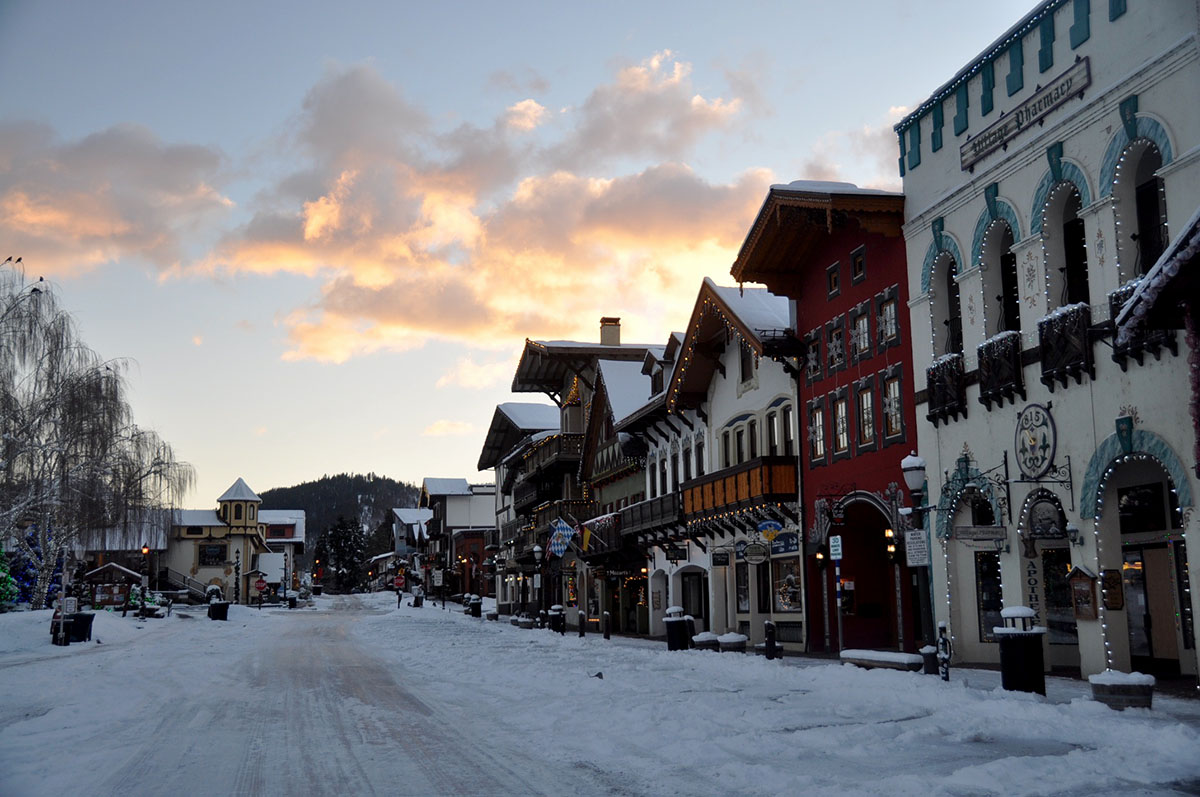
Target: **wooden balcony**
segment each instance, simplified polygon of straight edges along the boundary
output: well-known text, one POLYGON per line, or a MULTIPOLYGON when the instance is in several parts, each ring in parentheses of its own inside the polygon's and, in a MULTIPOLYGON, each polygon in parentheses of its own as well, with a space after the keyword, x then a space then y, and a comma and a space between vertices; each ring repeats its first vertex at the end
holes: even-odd
POLYGON ((936 425, 940 422, 948 423, 950 419, 967 418, 967 408, 965 388, 966 383, 962 354, 955 353, 941 356, 927 368, 927 381, 928 403, 927 419, 936 425))
POLYGON ((572 465, 577 464, 581 456, 583 440, 583 434, 557 434, 540 441, 524 456, 524 470, 529 476, 558 465, 572 465))
MULTIPOLYGON (((1171 329, 1148 329, 1143 324, 1134 328, 1123 343, 1114 337, 1112 359, 1121 366, 1122 371, 1126 371, 1131 358, 1141 366, 1147 353, 1152 354, 1156 360, 1160 359, 1163 349, 1169 350, 1173 356, 1178 356, 1177 333, 1171 329)), ((1136 290, 1138 282, 1131 282, 1108 295, 1110 318, 1116 319, 1123 306, 1136 290)))
POLYGON ((1084 373, 1094 379, 1095 372, 1091 338, 1091 311, 1089 305, 1080 303, 1060 308, 1041 320, 1038 326, 1041 368, 1042 372, 1041 380, 1053 393, 1056 383, 1067 387, 1072 379, 1081 384, 1084 373))
POLYGON ((796 502, 798 497, 797 467, 795 459, 790 457, 762 457, 685 482, 681 487, 683 520, 687 521, 710 517, 733 510, 750 508, 776 502, 796 502))
POLYGON ((571 525, 576 521, 584 520, 594 516, 596 505, 593 501, 573 500, 556 500, 538 506, 533 515, 533 522, 535 529, 541 531, 556 519, 560 517, 571 525))
POLYGON ((514 511, 520 512, 538 503, 539 491, 539 484, 535 481, 526 481, 517 485, 513 492, 513 503, 514 511))
POLYGON ((994 401, 1000 407, 1007 400, 1015 403, 1015 396, 1025 399, 1022 362, 1021 339, 1019 332, 1007 332, 996 336, 981 344, 977 349, 980 391, 979 400, 989 411, 994 401))
POLYGON ((634 504, 621 509, 621 534, 626 535, 650 532, 675 527, 681 523, 680 506, 680 493, 674 492, 634 504))

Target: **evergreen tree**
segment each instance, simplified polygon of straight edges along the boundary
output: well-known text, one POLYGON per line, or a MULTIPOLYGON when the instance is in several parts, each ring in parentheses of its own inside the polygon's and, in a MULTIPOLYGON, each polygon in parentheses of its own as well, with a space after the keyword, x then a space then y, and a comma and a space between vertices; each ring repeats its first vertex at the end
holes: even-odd
POLYGON ((0 548, 0 611, 6 611, 16 603, 18 596, 18 590, 16 580, 10 573, 8 559, 2 548, 0 548))
POLYGON ((321 537, 316 547, 314 557, 321 560, 326 573, 326 582, 330 576, 334 579, 335 588, 342 593, 362 584, 365 576, 366 548, 366 536, 358 522, 340 516, 334 525, 327 529, 321 537))

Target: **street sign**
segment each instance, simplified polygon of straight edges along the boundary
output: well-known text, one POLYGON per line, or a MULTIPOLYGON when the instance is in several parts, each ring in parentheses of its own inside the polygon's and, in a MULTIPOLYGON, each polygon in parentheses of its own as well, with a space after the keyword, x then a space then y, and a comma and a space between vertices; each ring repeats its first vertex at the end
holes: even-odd
POLYGON ((405 576, 402 574, 397 574, 393 581, 395 587, 399 589, 403 588, 405 585, 405 576))
POLYGON ((843 557, 842 539, 841 535, 833 535, 828 538, 829 546, 830 558, 835 561, 840 561, 843 557))
POLYGON ((905 531, 905 547, 908 567, 925 567, 930 565, 930 556, 927 533, 924 529, 910 529, 905 531))
POLYGON ((255 589, 260 592, 262 592, 266 590, 268 586, 267 582, 263 579, 259 578, 254 584, 255 589))
POLYGON ((767 561, 770 555, 770 550, 767 545, 760 543, 750 543, 745 546, 743 553, 744 559, 748 564, 757 565, 767 561))
POLYGON ((436 569, 431 572, 432 578, 433 586, 437 587, 441 587, 443 584, 443 573, 441 569, 436 569))

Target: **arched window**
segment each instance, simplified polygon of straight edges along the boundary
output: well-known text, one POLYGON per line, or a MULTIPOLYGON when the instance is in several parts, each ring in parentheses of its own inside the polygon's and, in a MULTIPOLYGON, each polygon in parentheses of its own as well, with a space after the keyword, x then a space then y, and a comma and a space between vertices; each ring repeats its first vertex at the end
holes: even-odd
POLYGON ((243 514, 242 503, 234 503, 233 506, 233 516, 234 520, 241 520, 243 514))
POLYGON ((1090 303, 1088 283, 1086 239, 1083 220, 1078 216, 1082 203, 1079 191, 1073 183, 1065 181, 1057 184, 1051 191, 1047 199, 1044 213, 1042 231, 1046 260, 1046 274, 1049 297, 1048 311, 1069 304, 1090 303))
POLYGON ((1007 221, 995 219, 988 227, 983 240, 982 250, 982 262, 985 317, 986 322, 985 337, 1008 331, 1020 331, 1020 305, 1015 253, 1011 252, 1014 240, 1012 231, 1007 221))
POLYGON ((1156 144, 1149 139, 1139 138, 1130 143, 1120 157, 1115 173, 1113 193, 1116 204, 1118 254, 1124 278, 1144 275, 1154 264, 1162 253, 1168 241, 1167 220, 1163 180, 1156 174, 1162 166, 1162 156, 1156 144))
POLYGON ((958 265, 953 257, 944 251, 936 260, 933 267, 933 279, 937 287, 933 291, 934 328, 932 333, 935 355, 961 353, 963 349, 960 291, 957 279, 958 265))

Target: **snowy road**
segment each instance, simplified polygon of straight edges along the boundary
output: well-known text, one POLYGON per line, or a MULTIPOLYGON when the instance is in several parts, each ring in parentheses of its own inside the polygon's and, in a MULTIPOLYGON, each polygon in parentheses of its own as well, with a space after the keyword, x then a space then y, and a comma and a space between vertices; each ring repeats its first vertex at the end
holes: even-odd
POLYGON ((1091 701, 1081 682, 1051 678, 1048 698, 998 691, 996 674, 958 669, 950 685, 931 677, 842 667, 809 661, 768 662, 759 657, 689 651, 670 653, 648 640, 563 636, 477 620, 434 606, 396 609, 390 595, 321 597, 316 609, 256 611, 232 606, 228 624, 196 617, 141 621, 104 613, 96 618, 96 642, 57 649, 47 644, 47 612, 0 616, 0 795, 277 795, 776 794, 1195 794, 1200 786, 1200 701, 1156 697, 1154 711, 1115 712, 1091 701))

